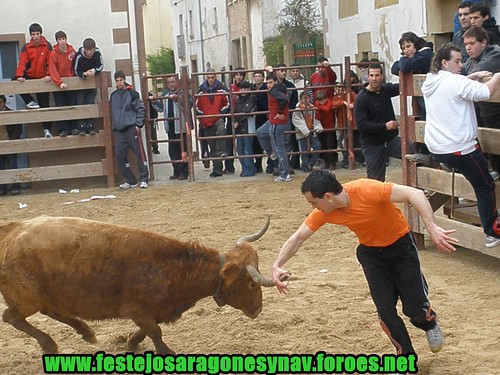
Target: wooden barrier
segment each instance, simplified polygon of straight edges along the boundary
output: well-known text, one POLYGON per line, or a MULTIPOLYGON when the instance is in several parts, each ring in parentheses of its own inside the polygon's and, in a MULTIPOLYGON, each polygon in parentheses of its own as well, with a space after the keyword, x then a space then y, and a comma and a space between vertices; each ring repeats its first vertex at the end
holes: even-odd
MULTIPOLYGON (((93 177, 105 177, 108 187, 115 187, 115 173, 108 96, 108 89, 111 85, 111 76, 109 71, 100 74, 83 80, 77 77, 62 79, 68 86, 67 90, 97 89, 97 104, 88 105, 16 110, 0 112, 0 126, 15 124, 25 124, 27 129, 27 138, 16 140, 4 140, 0 141, 1 154, 28 154, 28 168, 13 169, 0 171, 0 184, 48 181, 66 179, 79 179, 93 177), (49 121, 88 119, 94 118, 97 135, 40 138, 41 126, 36 124, 49 121), (39 137, 32 137, 36 133, 39 137)), ((45 82, 41 80, 28 80, 24 82, 12 81, 0 83, 0 93, 5 95, 31 93, 52 92, 61 90, 51 82, 45 82)))
MULTIPOLYGON (((479 217, 475 201, 476 197, 470 183, 460 174, 418 165, 403 158, 403 179, 405 184, 434 192, 428 199, 435 212, 442 207, 444 214, 448 217, 437 216, 438 225, 446 229, 455 229, 454 237, 459 239, 461 246, 470 249, 496 257, 500 259, 500 247, 489 249, 484 246, 484 234, 480 224, 479 217), (466 201, 462 204, 458 202, 459 197, 466 201)), ((410 142, 424 143, 425 121, 420 121, 411 113, 408 98, 422 96, 421 89, 422 85, 425 80, 425 75, 415 74, 400 74, 401 133, 403 154, 408 153, 410 142)), ((478 128, 478 139, 484 153, 499 154, 500 146, 500 129, 478 128)), ((405 205, 405 214, 409 221, 412 230, 420 246, 423 245, 425 230, 423 223, 412 207, 405 205)), ((496 188, 497 206, 500 207, 500 183, 496 182, 496 188)), ((500 102, 500 90, 499 90, 488 100, 494 102, 500 102)))

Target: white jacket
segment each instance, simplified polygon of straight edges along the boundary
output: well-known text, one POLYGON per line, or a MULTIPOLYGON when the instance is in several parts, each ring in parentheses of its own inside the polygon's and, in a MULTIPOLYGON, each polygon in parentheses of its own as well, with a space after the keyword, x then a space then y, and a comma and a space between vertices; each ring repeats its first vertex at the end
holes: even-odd
MULTIPOLYGON (((303 110, 299 110, 300 101, 296 108, 298 110, 293 113, 292 118, 292 122, 296 129, 301 132, 296 134, 296 138, 299 139, 309 136, 311 130, 307 126, 306 121, 304 117, 303 110)), ((313 127, 314 135, 315 137, 317 132, 322 132, 323 128, 319 120, 315 119, 315 113, 314 108, 311 104, 311 108, 310 112, 313 119, 313 127)))
POLYGON ((427 115, 424 140, 431 153, 438 154, 448 154, 456 152, 469 153, 475 150, 477 131, 477 121, 473 102, 489 99, 490 95, 489 89, 484 84, 470 79, 464 76, 441 70, 437 74, 429 72, 422 87, 427 115))

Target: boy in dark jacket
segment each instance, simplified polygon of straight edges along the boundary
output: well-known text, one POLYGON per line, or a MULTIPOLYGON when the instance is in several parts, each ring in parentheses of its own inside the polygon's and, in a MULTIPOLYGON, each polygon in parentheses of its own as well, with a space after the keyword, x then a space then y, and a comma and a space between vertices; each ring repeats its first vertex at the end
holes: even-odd
POLYGON ((144 125, 145 111, 143 103, 138 93, 129 85, 125 82, 125 75, 123 71, 117 71, 114 76, 116 86, 116 90, 110 95, 111 115, 111 121, 115 144, 115 155, 120 169, 127 182, 121 184, 119 188, 127 189, 139 186, 137 179, 131 170, 127 155, 130 147, 137 156, 137 163, 140 174, 140 188, 148 188, 148 170, 147 163, 141 137, 140 130, 144 125))
MULTIPOLYGON (((253 94, 247 94, 251 86, 250 82, 245 80, 238 83, 238 97, 235 103, 234 111, 235 115, 233 125, 237 134, 249 134, 249 114, 255 111, 257 104, 257 97, 253 94)), ((237 150, 238 156, 253 155, 253 137, 237 137, 237 150)), ((240 173, 240 177, 250 177, 256 175, 256 169, 252 158, 239 158, 242 168, 242 172, 240 173)), ((255 118, 251 119, 255 122, 255 118)))
MULTIPOLYGON (((102 55, 95 42, 92 38, 88 38, 83 41, 83 46, 79 48, 75 58, 75 72, 77 76, 83 79, 94 76, 102 71, 104 67, 103 59, 102 55)), ((78 105, 94 104, 97 92, 97 89, 87 89, 78 91, 76 100, 78 105)), ((78 130, 80 131, 79 135, 91 134, 95 134, 93 119, 81 119, 78 124, 78 130)))

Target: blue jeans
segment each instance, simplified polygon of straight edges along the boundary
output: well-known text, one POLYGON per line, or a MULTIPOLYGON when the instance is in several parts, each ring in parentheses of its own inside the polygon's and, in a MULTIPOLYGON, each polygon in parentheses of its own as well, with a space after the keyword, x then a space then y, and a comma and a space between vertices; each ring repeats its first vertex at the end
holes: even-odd
POLYGON ((433 154, 434 159, 443 164, 449 168, 453 168, 467 179, 473 187, 476 197, 479 214, 484 233, 491 236, 500 237, 500 229, 498 221, 498 215, 496 205, 495 188, 495 184, 493 179, 489 173, 487 162, 481 149, 477 148, 474 152, 466 155, 446 154, 433 154))
MULTIPOLYGON (((253 143, 254 137, 241 137, 237 139, 237 150, 238 156, 253 155, 253 143)), ((240 158, 239 160, 242 167, 242 176, 246 177, 255 175, 256 171, 253 158, 240 158)))
POLYGON ((279 167, 279 174, 282 178, 286 178, 289 173, 289 166, 285 143, 285 132, 290 129, 288 124, 278 125, 273 125, 268 121, 257 130, 257 136, 264 151, 269 155, 274 151, 277 155, 279 167))
MULTIPOLYGON (((321 149, 320 139, 311 132, 308 137, 304 138, 299 138, 298 141, 299 147, 299 151, 301 152, 317 151, 321 149), (307 144, 309 139, 310 143, 310 148, 307 144)), ((319 153, 314 153, 312 154, 306 153, 302 154, 301 155, 301 166, 307 168, 308 166, 313 167, 316 163, 319 158, 319 153)))

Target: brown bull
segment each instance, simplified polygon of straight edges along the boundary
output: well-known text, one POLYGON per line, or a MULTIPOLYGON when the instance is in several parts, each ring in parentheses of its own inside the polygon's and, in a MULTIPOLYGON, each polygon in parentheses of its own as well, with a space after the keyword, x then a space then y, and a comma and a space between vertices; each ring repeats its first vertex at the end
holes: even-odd
POLYGON ((38 312, 71 326, 89 343, 96 342, 95 333, 82 319, 97 320, 115 318, 130 318, 140 328, 128 338, 128 348, 134 351, 147 335, 151 338, 158 354, 174 353, 163 341, 159 323, 173 322, 202 298, 212 295, 219 306, 229 304, 251 318, 257 317, 262 308, 262 286, 273 286, 272 281, 263 278, 258 271, 258 254, 249 243, 262 237, 269 225, 269 217, 260 232, 239 239, 235 247, 225 254, 194 242, 184 242, 160 234, 78 218, 44 217, 0 225, 0 290, 8 307, 3 314, 3 320, 36 339, 45 353, 57 353, 57 345, 51 337, 28 323, 26 318, 38 312))

